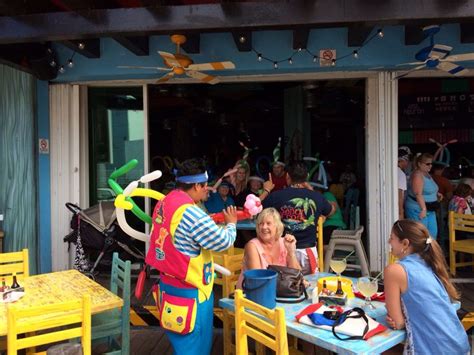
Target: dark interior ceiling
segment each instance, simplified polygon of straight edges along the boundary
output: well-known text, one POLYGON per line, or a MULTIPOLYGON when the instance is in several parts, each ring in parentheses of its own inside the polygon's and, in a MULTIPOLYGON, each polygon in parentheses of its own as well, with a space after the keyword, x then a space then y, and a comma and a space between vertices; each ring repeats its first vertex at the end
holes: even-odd
POLYGON ((461 42, 474 42, 474 2, 467 0, 450 1, 438 0, 409 2, 410 11, 407 11, 407 0, 380 1, 376 0, 317 0, 272 1, 192 0, 172 1, 160 0, 0 0, 0 62, 31 73, 44 80, 54 79, 58 69, 49 65, 55 54, 48 50, 53 42, 58 42, 89 58, 100 58, 100 38, 109 36, 138 56, 149 56, 149 37, 153 35, 180 33, 186 34, 188 39, 183 48, 188 53, 200 53, 200 33, 219 31, 232 33, 238 51, 248 51, 252 50, 252 32, 265 29, 293 30, 293 49, 305 48, 311 28, 334 27, 348 27, 347 46, 360 46, 368 37, 374 28, 386 25, 405 25, 405 44, 419 44, 423 39, 422 27, 429 24, 461 23, 461 42))

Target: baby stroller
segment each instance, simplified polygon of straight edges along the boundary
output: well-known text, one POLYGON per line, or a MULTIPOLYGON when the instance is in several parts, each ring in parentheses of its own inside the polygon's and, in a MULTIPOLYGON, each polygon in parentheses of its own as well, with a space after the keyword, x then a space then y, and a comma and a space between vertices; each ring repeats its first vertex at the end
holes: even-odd
POLYGON ((93 279, 96 273, 96 269, 100 262, 106 263, 104 256, 111 256, 113 252, 118 251, 122 259, 129 260, 136 262, 144 263, 144 256, 142 251, 134 245, 135 242, 124 232, 121 229, 116 221, 116 215, 113 201, 101 201, 96 205, 83 210, 78 206, 72 203, 65 203, 66 207, 73 213, 70 224, 72 232, 64 237, 64 242, 75 244, 76 250, 76 256, 74 262, 74 268, 85 274, 93 279), (91 267, 93 257, 97 258, 91 267))

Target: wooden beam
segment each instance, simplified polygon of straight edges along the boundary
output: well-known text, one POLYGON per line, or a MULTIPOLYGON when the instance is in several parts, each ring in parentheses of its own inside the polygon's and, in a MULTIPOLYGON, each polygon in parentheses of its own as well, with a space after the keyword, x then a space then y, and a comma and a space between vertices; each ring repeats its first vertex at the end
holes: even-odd
POLYGON ((461 40, 460 38, 461 43, 474 43, 474 24, 472 23, 461 23, 460 26, 460 34, 461 40))
POLYGON ((248 52, 252 50, 252 32, 247 30, 239 30, 237 31, 232 31, 232 35, 237 48, 239 52, 248 52))
POLYGON ((365 42, 368 38, 374 28, 373 26, 361 25, 351 25, 353 26, 349 26, 347 38, 349 47, 361 47, 365 42))
POLYGON ((423 32, 423 25, 406 25, 405 28, 405 45, 417 45, 421 43, 426 37, 423 32))
POLYGON ((183 48, 185 52, 189 54, 193 54, 200 53, 200 34, 198 33, 187 33, 186 36, 186 42, 182 45, 180 46, 183 48))
POLYGON ((306 49, 310 30, 307 28, 298 28, 300 29, 293 30, 293 49, 297 50, 301 48, 302 49, 306 49))
POLYGON ((57 75, 58 67, 49 65, 53 59, 56 61, 53 51, 50 51, 48 46, 40 43, 26 43, 24 44, 16 44, 0 45, 0 63, 10 66, 18 70, 32 74, 41 80, 53 80, 57 75))
POLYGON ((145 36, 130 37, 118 36, 114 36, 113 39, 119 43, 131 52, 138 56, 149 56, 149 37, 145 36))
POLYGON ((470 22, 474 17, 474 1, 449 2, 449 6, 443 5, 444 0, 433 0, 431 7, 423 1, 411 1, 408 12, 406 0, 381 1, 376 6, 365 0, 320 0, 312 2, 310 7, 307 0, 293 0, 295 1, 263 2, 243 2, 228 8, 225 14, 221 5, 212 3, 196 5, 162 6, 165 15, 158 19, 149 12, 157 11, 157 7, 149 8, 144 7, 88 10, 89 16, 98 20, 92 22, 75 13, 61 12, 36 14, 14 17, 0 17, 0 43, 15 43, 47 40, 52 41, 102 37, 120 34, 130 36, 197 31, 223 31, 236 29, 293 28, 300 26, 314 27, 343 26, 364 23, 382 25, 405 24, 420 20, 433 23, 470 22))
POLYGON ((88 58, 100 58, 100 39, 91 39, 87 40, 82 40, 60 41, 63 45, 80 54, 88 58), (81 44, 85 45, 81 48, 81 44))

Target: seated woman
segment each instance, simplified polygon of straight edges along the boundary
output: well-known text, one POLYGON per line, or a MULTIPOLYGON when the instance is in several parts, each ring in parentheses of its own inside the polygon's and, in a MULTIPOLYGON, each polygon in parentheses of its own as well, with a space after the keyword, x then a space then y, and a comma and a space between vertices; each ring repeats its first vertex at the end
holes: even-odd
POLYGON ((242 288, 243 275, 244 271, 251 269, 265 269, 270 265, 275 265, 286 266, 299 269, 301 268, 296 258, 296 240, 294 236, 287 234, 282 238, 284 227, 279 214, 277 210, 273 208, 266 208, 257 216, 256 227, 257 237, 249 241, 245 247, 243 264, 241 273, 237 284, 237 288, 242 288))
POLYGON ((207 200, 204 204, 209 214, 210 213, 217 213, 221 212, 230 206, 235 206, 235 203, 229 193, 231 184, 225 181, 223 181, 217 188, 217 192, 211 192, 207 200))
POLYGON ((405 219, 395 222, 392 228, 389 240, 393 255, 399 258, 399 262, 386 267, 384 273, 385 292, 388 324, 395 329, 407 328, 407 339, 404 352, 416 354, 468 354, 470 350, 468 338, 451 302, 459 297, 458 293, 450 281, 443 253, 438 243, 430 235, 426 227, 420 222, 405 219))
POLYGON ((472 190, 470 186, 464 183, 460 183, 453 192, 453 196, 449 203, 449 208, 448 206, 449 211, 453 211, 460 214, 472 214, 469 201, 471 197, 472 190))

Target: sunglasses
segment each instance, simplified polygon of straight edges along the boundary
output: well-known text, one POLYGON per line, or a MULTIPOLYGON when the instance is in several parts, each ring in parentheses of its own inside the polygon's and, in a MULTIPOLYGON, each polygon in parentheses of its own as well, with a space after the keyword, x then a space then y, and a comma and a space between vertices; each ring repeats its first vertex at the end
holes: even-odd
POLYGON ((403 234, 403 230, 398 220, 395 224, 399 229, 401 233, 402 232, 403 234))

